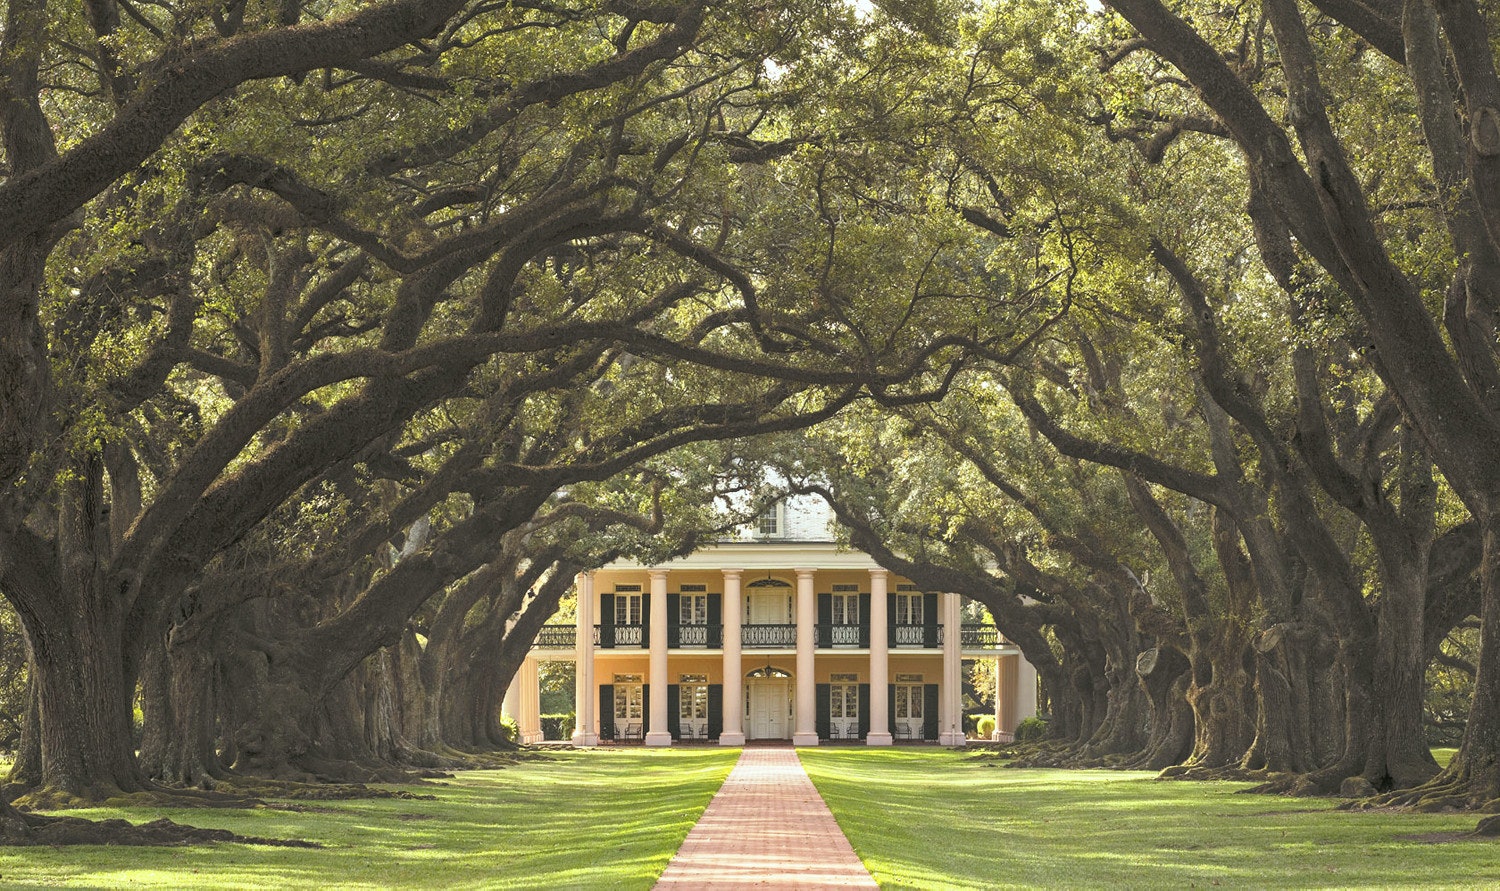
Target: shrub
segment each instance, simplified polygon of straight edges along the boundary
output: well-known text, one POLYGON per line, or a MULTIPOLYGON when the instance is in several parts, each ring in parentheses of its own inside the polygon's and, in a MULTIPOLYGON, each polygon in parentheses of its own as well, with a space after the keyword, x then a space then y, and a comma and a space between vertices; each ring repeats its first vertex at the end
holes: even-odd
POLYGON ((519 728, 517 722, 510 716, 506 715, 502 715, 500 721, 501 730, 507 741, 514 743, 518 743, 520 738, 519 728))
POLYGON ((1033 716, 1025 719, 1019 723, 1015 732, 1015 741, 1020 742, 1028 742, 1042 740, 1047 734, 1047 721, 1040 717, 1033 716))
POLYGON ((996 727, 996 722, 993 716, 985 715, 979 717, 975 724, 975 734, 976 738, 986 740, 993 738, 996 727))
POLYGON ((541 725, 544 740, 564 740, 570 738, 576 718, 572 712, 559 714, 545 714, 540 716, 541 725))

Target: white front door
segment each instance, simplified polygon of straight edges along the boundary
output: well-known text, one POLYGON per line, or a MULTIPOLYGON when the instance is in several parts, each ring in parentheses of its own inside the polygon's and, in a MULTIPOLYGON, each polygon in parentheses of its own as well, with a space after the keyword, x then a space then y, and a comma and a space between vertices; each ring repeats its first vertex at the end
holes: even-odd
POLYGON ((750 683, 747 688, 748 708, 747 724, 750 739, 785 739, 788 735, 790 699, 786 680, 750 683))

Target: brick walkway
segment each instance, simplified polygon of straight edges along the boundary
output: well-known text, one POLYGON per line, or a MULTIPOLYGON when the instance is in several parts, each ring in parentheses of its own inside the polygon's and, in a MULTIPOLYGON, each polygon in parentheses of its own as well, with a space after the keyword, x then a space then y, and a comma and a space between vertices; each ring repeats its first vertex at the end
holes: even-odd
POLYGON ((877 888, 876 884, 854 852, 791 748, 747 748, 660 878, 656 888, 764 889, 769 888, 877 888))

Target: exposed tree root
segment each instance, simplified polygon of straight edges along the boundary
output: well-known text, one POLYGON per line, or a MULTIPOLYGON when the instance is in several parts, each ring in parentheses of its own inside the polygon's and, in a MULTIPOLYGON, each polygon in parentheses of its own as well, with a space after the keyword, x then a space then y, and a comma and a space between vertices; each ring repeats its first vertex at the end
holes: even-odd
POLYGON ((124 820, 91 821, 75 817, 33 814, 12 806, 0 799, 0 846, 122 845, 127 846, 178 846, 225 843, 314 848, 322 846, 308 841, 241 836, 227 830, 194 828, 163 819, 143 824, 132 824, 124 820))
POLYGON ((378 799, 435 800, 436 796, 429 794, 420 794, 401 789, 388 789, 374 788, 362 783, 314 783, 243 776, 219 784, 216 789, 229 791, 256 799, 269 798, 299 801, 312 800, 324 801, 378 799))
MULTIPOLYGON (((1255 782, 1264 785, 1275 783, 1294 775, 1242 768, 1237 765, 1227 765, 1215 767, 1209 767, 1186 765, 1178 765, 1162 770, 1158 775, 1157 780, 1168 780, 1255 782)), ((1253 792, 1257 790, 1245 790, 1253 792)))
POLYGON ((1432 781, 1414 788, 1397 790, 1356 802, 1353 806, 1358 809, 1368 809, 1389 807, 1409 808, 1422 813, 1469 810, 1492 813, 1500 812, 1500 799, 1491 799, 1475 791, 1471 784, 1461 778, 1440 775, 1432 781))
POLYGON ((100 806, 132 808, 157 807, 194 808, 252 808, 263 804, 256 798, 244 795, 203 790, 155 786, 149 790, 136 792, 119 792, 100 798, 80 796, 58 789, 42 789, 26 791, 16 800, 17 804, 36 811, 51 811, 100 806))
POLYGON ((116 845, 121 846, 181 846, 216 843, 228 843, 310 848, 322 847, 316 843, 294 839, 274 839, 238 835, 227 830, 195 828, 164 819, 137 825, 121 820, 92 821, 71 817, 44 817, 26 815, 25 827, 21 828, 12 822, 0 823, 0 846, 116 845))

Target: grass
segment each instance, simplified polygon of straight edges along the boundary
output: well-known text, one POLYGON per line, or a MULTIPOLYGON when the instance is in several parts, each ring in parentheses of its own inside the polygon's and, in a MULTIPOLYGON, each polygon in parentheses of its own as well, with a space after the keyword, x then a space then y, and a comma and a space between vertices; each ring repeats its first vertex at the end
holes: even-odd
MULTIPOLYGON (((1233 795, 1245 784, 1160 782, 1143 772, 1008 770, 975 755, 930 748, 859 748, 800 749, 802 761, 866 865, 884 888, 1130 887, 1471 888, 1500 886, 1500 842, 1469 839, 1432 843, 1473 829, 1475 815, 1335 812, 1336 801, 1233 795)), ((138 822, 161 818, 252 835, 308 839, 326 846, 315 850, 233 845, 164 849, 97 847, 0 849, 0 887, 173 888, 650 888, 727 773, 739 752, 712 748, 636 749, 557 753, 501 771, 475 771, 424 790, 438 799, 309 803, 311 810, 98 809, 73 813, 94 818, 121 817, 138 822)))
POLYGON ((1246 784, 1156 781, 1150 772, 1010 770, 971 755, 944 750, 905 748, 879 750, 830 748, 800 751, 804 765, 863 861, 883 888, 1107 887, 1112 888, 1264 887, 1333 888, 1371 887, 1488 888, 1500 886, 1500 841, 1465 840, 1436 844, 1415 836, 1472 831, 1477 816, 1335 811, 1336 801, 1233 794, 1246 784))
POLYGON ((316 850, 237 845, 174 848, 0 848, 0 886, 11 888, 50 886, 101 888, 508 888, 650 888, 733 765, 738 750, 688 748, 667 750, 635 749, 553 753, 547 761, 529 761, 505 770, 464 772, 442 785, 414 790, 435 793, 438 800, 373 800, 350 802, 312 802, 313 811, 164 809, 99 809, 69 812, 92 818, 121 817, 138 822, 164 817, 197 826, 223 828, 251 836, 310 839, 326 846, 316 850))

